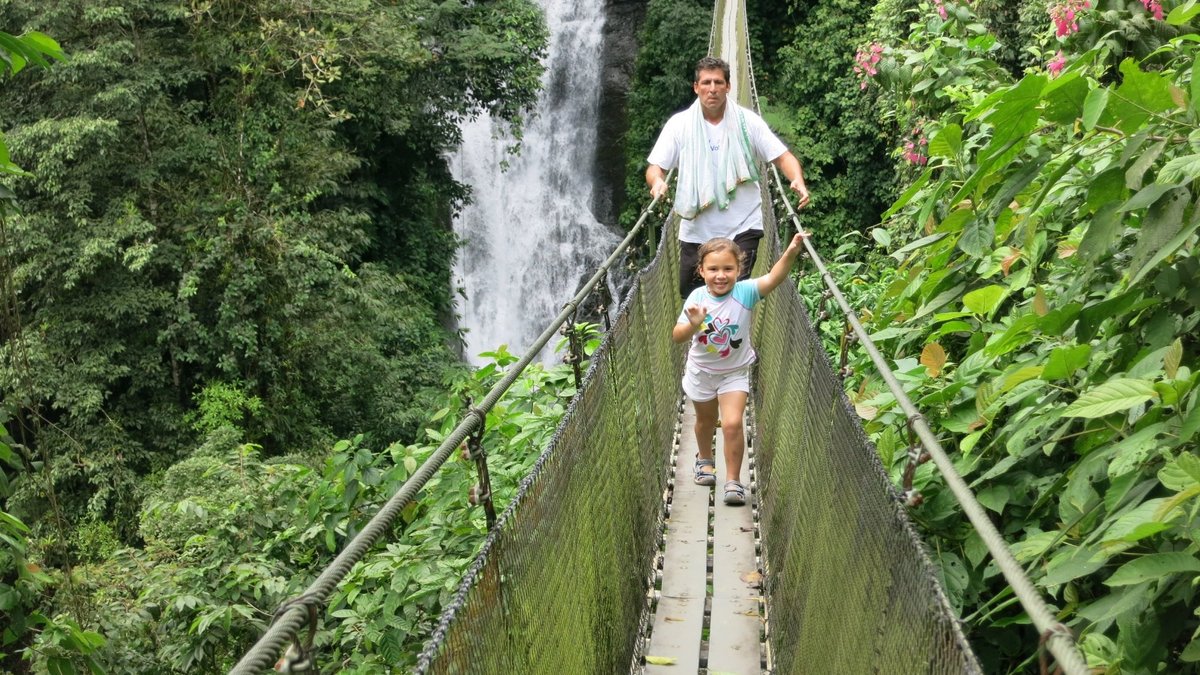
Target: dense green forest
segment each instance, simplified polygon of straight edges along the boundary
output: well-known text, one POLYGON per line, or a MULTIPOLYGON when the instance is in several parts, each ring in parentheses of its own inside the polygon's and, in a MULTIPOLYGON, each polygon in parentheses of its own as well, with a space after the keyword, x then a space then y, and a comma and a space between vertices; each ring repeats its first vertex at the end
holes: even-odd
MULTIPOLYGON (((224 672, 263 631, 278 603, 298 593, 442 439, 458 414, 516 360, 501 346, 474 372, 459 363, 448 270, 457 246, 448 222, 470 193, 450 177, 443 155, 458 142, 458 121, 488 112, 519 128, 538 90, 547 31, 538 8, 526 0, 468 3, 421 0, 281 3, 57 0, 36 5, 0 0, 0 131, 0 338, 0 672, 224 672)), ((803 160, 815 203, 803 218, 880 345, 1039 588, 1078 636, 1091 666, 1105 673, 1185 672, 1199 662, 1200 486, 1197 243, 1200 164, 1200 5, 1191 0, 748 0, 756 78, 766 117, 803 160)), ((466 462, 449 462, 367 565, 358 565, 332 599, 318 642, 327 668, 365 673, 409 666, 485 531, 482 514, 466 505, 473 472, 466 462)), ((917 468, 910 501, 949 594, 988 673, 1035 670, 1037 637, 931 464, 917 468)), ((644 202, 643 159, 665 116, 689 102, 691 66, 707 45, 712 4, 703 0, 648 0, 628 102, 626 224, 644 202)), ((575 389, 566 369, 533 366, 487 422, 497 499, 504 502, 550 435, 575 389)), ((902 415, 864 357, 852 355, 846 389, 898 485, 909 459, 902 415)), ((807 274, 799 287, 816 305, 820 280, 807 274)), ((836 356, 842 327, 827 322, 824 337, 836 356)))

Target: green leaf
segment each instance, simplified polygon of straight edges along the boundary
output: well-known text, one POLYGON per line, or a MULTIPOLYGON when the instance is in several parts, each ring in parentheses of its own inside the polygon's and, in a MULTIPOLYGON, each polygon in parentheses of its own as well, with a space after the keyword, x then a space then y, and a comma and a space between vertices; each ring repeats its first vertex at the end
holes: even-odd
POLYGON ((977 499, 982 505, 998 514, 1002 514, 1005 507, 1011 499, 1012 495, 1012 487, 1005 485, 993 485, 977 493, 977 499))
POLYGON ((926 169, 918 179, 897 199, 881 217, 881 221, 885 221, 910 202, 917 192, 927 184, 933 171, 932 167, 926 169))
POLYGON ((994 223, 991 219, 981 216, 973 219, 966 225, 957 245, 962 251, 975 258, 982 258, 991 252, 995 236, 994 223))
POLYGON ((1193 485, 1200 484, 1200 458, 1189 452, 1184 452, 1163 467, 1158 473, 1159 480, 1163 485, 1172 490, 1181 491, 1193 485))
POLYGON ((1038 106, 1047 81, 1046 76, 1039 74, 1030 74, 1005 92, 994 112, 986 117, 986 121, 994 126, 993 138, 978 155, 978 160, 981 165, 1006 153, 1009 145, 1027 135, 1036 126, 1039 116, 1038 106))
POLYGON ((1041 153, 1037 157, 1027 160, 1021 167, 1011 174, 997 193, 991 199, 991 203, 986 211, 989 218, 996 218, 1039 174, 1042 168, 1051 158, 1051 153, 1041 153))
POLYGON ((1065 126, 1073 125, 1074 121, 1082 115, 1084 104, 1089 93, 1088 81, 1075 73, 1066 73, 1049 82, 1042 94, 1044 104, 1042 108, 1042 117, 1049 122, 1065 126))
POLYGON ((1119 65, 1123 80, 1119 88, 1115 91, 1108 107, 1109 112, 1114 116, 1116 125, 1126 133, 1132 133, 1137 130, 1149 119, 1152 114, 1168 110, 1176 106, 1170 90, 1173 85, 1170 79, 1158 73, 1142 71, 1134 59, 1127 58, 1119 65))
POLYGON ((962 129, 955 123, 942 128, 934 138, 928 143, 928 150, 931 157, 944 157, 954 159, 962 150, 962 129))
MULTIPOLYGON (((1145 173, 1159 158, 1167 145, 1167 140, 1163 139, 1153 144, 1135 158, 1125 173, 1126 186, 1133 190, 1140 190, 1144 184, 1143 180, 1145 173)), ((1167 181, 1161 174, 1158 178, 1158 182, 1180 182, 1178 181, 1167 181)))
POLYGON ((1047 574, 1040 581, 1041 586, 1056 586, 1090 574, 1102 568, 1107 563, 1108 557, 1103 555, 1094 547, 1082 547, 1074 549, 1067 549, 1056 554, 1047 565, 1047 574))
POLYGON ((1197 55, 1191 70, 1191 77, 1189 103, 1189 107, 1193 115, 1200 114, 1200 55, 1197 55))
POLYGON ((1086 203, 1088 213, 1094 213, 1101 207, 1112 202, 1122 203, 1127 199, 1124 172, 1119 166, 1104 171, 1092 179, 1088 188, 1086 203))
POLYGON ((1200 427, 1200 399, 1193 395, 1193 404, 1181 426, 1179 437, 1179 443, 1187 443, 1200 427))
POLYGON ((670 657, 654 656, 646 655, 645 660, 648 664, 657 665, 675 665, 679 660, 675 657, 670 657))
POLYGON ((1177 26, 1181 26, 1190 22, 1196 15, 1200 14, 1200 5, 1193 0, 1189 1, 1172 9, 1165 18, 1166 24, 1177 26))
MULTIPOLYGON (((1148 260, 1132 275, 1129 282, 1130 286, 1136 285, 1149 273, 1157 269, 1161 262, 1173 254, 1190 239, 1200 226, 1200 208, 1196 208, 1191 220, 1179 230, 1167 241, 1155 250, 1151 249, 1149 244, 1146 245, 1149 256, 1148 260)), ((1169 231, 1174 226, 1168 221, 1163 223, 1163 227, 1169 231)), ((1139 237, 1138 248, 1141 248, 1141 241, 1139 237)))
POLYGON ((903 261, 905 254, 932 244, 943 239, 949 235, 945 232, 940 232, 926 236, 909 243, 893 252, 889 255, 899 261, 903 261))
POLYGON ((1182 183, 1189 182, 1200 176, 1200 154, 1191 154, 1169 160, 1159 171, 1155 180, 1165 183, 1182 183))
POLYGON ((1162 260, 1164 256, 1159 256, 1168 243, 1177 236, 1184 227, 1183 215, 1190 199, 1190 192, 1185 188, 1178 188, 1170 191, 1150 209, 1142 220, 1140 233, 1133 251, 1129 265, 1131 284, 1135 283, 1142 278, 1153 260, 1162 260))
POLYGON ((1104 583, 1109 586, 1126 586, 1159 579, 1168 575, 1186 572, 1200 573, 1200 559, 1191 554, 1178 552, 1152 554, 1141 557, 1123 565, 1112 574, 1104 583))
POLYGON ((1136 210, 1150 206, 1158 201, 1163 195, 1179 186, 1175 184, 1157 183, 1153 183, 1141 189, 1132 197, 1120 206, 1120 211, 1131 211, 1136 210))
POLYGON ((1120 517, 1104 531, 1102 541, 1106 544, 1118 542, 1134 542, 1162 531, 1169 528, 1171 524, 1160 522, 1156 516, 1156 511, 1167 501, 1164 497, 1145 501, 1120 517))
POLYGON ((1064 411, 1063 416, 1068 417, 1096 418, 1127 409, 1153 399, 1157 396, 1152 383, 1144 380, 1117 378, 1108 381, 1084 393, 1064 411))
POLYGON ((963 296, 963 303, 966 309, 977 315, 983 316, 988 315, 995 310, 1007 294, 1007 290, 1004 286, 996 285, 990 285, 985 287, 972 291, 963 296))
POLYGON ((1092 349, 1090 344, 1054 348, 1051 352, 1041 376, 1046 381, 1062 380, 1071 378, 1077 370, 1087 365, 1092 349))
POLYGON ((1082 124, 1086 130, 1091 131, 1096 125, 1102 114, 1107 106, 1109 98, 1109 89, 1105 87, 1100 87, 1090 91, 1085 99, 1083 107, 1082 124))
POLYGON ((1090 262, 1095 262, 1108 254, 1119 232, 1119 226, 1123 223, 1124 212, 1118 208, 1119 203, 1113 202, 1102 206, 1096 212, 1083 237, 1078 250, 1078 254, 1083 261, 1090 262))
POLYGON ((1113 479, 1129 473, 1138 468, 1159 445, 1158 436, 1165 431, 1165 424, 1160 422, 1148 426, 1113 444, 1110 449, 1112 456, 1108 466, 1108 476, 1113 479))
POLYGON ((1183 649, 1180 655, 1180 660, 1189 663, 1194 663, 1200 661, 1200 637, 1196 637, 1183 649))

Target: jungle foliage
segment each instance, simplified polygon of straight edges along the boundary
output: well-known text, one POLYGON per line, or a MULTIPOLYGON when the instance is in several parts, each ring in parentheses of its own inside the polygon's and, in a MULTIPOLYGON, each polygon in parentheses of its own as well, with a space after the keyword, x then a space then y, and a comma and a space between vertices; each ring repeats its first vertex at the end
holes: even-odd
POLYGON ((216 671, 258 634, 291 577, 311 572, 327 545, 338 540, 325 532, 275 532, 308 511, 325 478, 357 515, 373 507, 345 475, 370 458, 373 490, 385 485, 382 466, 425 437, 428 412, 445 404, 445 389, 466 376, 458 362, 449 271, 456 244, 449 217, 470 195, 449 174, 443 154, 459 140, 458 122, 487 111, 517 130, 539 90, 546 33, 540 9, 525 0, 470 4, 429 0, 281 3, 64 0, 32 4, 5 0, 0 5, 0 48, 6 70, 0 124, 5 132, 0 248, 3 255, 0 336, 0 479, 0 670, 105 668, 114 672, 216 671), (67 57, 46 70, 23 67, 59 57, 58 43, 67 57), (193 536, 177 535, 190 522, 193 536))
MULTIPOLYGON (((889 33, 895 14, 881 10, 858 55, 864 98, 894 130, 896 168, 904 190, 872 233, 878 252, 864 258, 850 239, 841 250, 840 277, 860 298, 873 338, 891 359, 909 396, 917 402, 1036 584, 1077 636, 1091 666, 1104 673, 1191 672, 1200 660, 1200 554, 1200 464, 1195 447, 1200 421, 1197 231, 1200 227, 1200 67, 1195 2, 1025 2, 1016 7, 936 0, 910 4, 904 32, 889 33), (997 13, 1019 21, 999 32, 989 28, 997 13)), ((959 609, 988 672, 1026 672, 1035 665, 1038 641, 986 551, 931 465, 918 467, 912 487, 921 495, 910 514, 923 526, 953 605, 959 609)), ((903 416, 864 356, 857 356, 848 391, 898 482, 909 461, 903 416)))
MULTIPOLYGON (((0 670, 141 673, 225 671, 263 630, 279 602, 298 593, 437 445, 465 408, 515 361, 502 347, 474 374, 458 368, 450 330, 450 216, 470 195, 448 175, 442 154, 458 140, 457 122, 487 110, 519 127, 538 86, 545 35, 539 11, 526 0, 468 3, 422 0, 283 3, 58 0, 36 4, 0 0, 4 145, 0 145, 0 338, 0 670)), ((750 1, 756 72, 767 115, 805 164, 815 204, 804 216, 882 348, 1029 572, 1102 673, 1181 672, 1200 663, 1196 587, 1200 572, 1200 390, 1197 233, 1200 228, 1200 41, 1194 0, 901 0, 809 2, 750 1)), ((483 535, 483 514, 466 506, 474 472, 459 458, 447 464, 378 550, 338 590, 317 641, 323 661, 349 673, 408 666, 483 535)), ((989 672, 1028 672, 1039 641, 931 464, 915 470, 913 517, 924 529, 947 591, 989 672)), ((644 196, 644 158, 665 118, 691 101, 691 68, 708 43, 711 2, 650 0, 642 32, 625 145, 629 195, 644 196)), ((486 442, 502 504, 545 444, 574 389, 567 369, 532 367, 487 421, 486 442)), ((898 484, 909 460, 902 416, 862 356, 852 356, 849 393, 898 484)), ((809 275, 800 286, 815 302, 818 281, 809 275)), ((823 324, 833 347, 841 329, 823 324)))

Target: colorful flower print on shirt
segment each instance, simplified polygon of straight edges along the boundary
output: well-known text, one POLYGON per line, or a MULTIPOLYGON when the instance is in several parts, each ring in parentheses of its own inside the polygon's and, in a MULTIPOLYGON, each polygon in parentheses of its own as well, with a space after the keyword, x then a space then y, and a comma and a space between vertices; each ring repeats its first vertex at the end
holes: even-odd
POLYGON ((722 358, 728 357, 732 350, 740 347, 742 340, 732 338, 738 329, 738 325, 730 323, 729 318, 714 319, 711 315, 707 315, 703 327, 703 331, 697 338, 699 343, 706 346, 707 352, 716 353, 722 358))

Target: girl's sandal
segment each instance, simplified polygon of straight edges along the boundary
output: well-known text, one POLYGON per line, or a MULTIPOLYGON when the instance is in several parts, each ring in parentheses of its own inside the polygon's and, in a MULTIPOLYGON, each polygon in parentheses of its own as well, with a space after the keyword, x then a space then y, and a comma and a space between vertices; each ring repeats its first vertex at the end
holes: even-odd
POLYGON ((712 459, 704 459, 699 457, 695 460, 694 469, 694 481, 697 485, 708 486, 714 486, 716 482, 715 471, 715 461, 712 459))
POLYGON ((745 504, 745 488, 739 481, 727 481, 724 487, 724 503, 727 505, 732 505, 736 506, 745 504))

